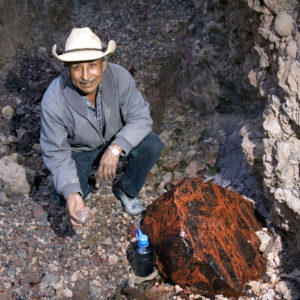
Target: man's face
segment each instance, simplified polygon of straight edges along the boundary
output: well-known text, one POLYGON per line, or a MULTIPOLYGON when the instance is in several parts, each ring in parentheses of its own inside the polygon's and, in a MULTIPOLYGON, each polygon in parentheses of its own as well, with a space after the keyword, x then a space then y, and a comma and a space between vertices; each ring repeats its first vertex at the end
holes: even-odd
POLYGON ((69 63, 68 68, 69 72, 72 82, 76 88, 78 88, 81 92, 87 96, 96 94, 97 88, 100 83, 102 79, 103 72, 107 65, 107 60, 101 62, 101 59, 96 59, 98 60, 79 62, 73 62, 69 63))

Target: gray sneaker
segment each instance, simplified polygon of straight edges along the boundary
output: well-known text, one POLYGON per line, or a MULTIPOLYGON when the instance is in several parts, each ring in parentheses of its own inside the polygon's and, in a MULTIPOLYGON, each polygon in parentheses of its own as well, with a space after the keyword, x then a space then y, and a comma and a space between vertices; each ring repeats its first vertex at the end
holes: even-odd
POLYGON ((84 202, 89 202, 87 201, 91 200, 92 196, 92 193, 91 192, 84 198, 84 202))
POLYGON ((143 210, 143 206, 140 198, 138 197, 131 198, 124 192, 123 192, 121 188, 117 186, 113 186, 113 188, 112 190, 117 199, 121 202, 125 210, 128 214, 132 216, 139 215, 143 210))

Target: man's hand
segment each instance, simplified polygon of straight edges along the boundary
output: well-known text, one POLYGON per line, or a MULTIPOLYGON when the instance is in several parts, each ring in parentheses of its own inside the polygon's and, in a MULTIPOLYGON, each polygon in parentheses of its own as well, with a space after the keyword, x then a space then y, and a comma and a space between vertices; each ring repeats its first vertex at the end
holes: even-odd
POLYGON ((80 194, 76 192, 69 195, 66 200, 66 207, 69 214, 71 223, 73 226, 77 226, 79 227, 84 226, 76 221, 76 213, 81 210, 85 207, 83 199, 80 194))
MULTIPOLYGON (((98 177, 101 179, 103 176, 105 180, 111 180, 115 177, 116 173, 116 168, 119 161, 119 156, 114 155, 108 147, 104 153, 101 158, 98 170, 98 177)), ((122 148, 114 144, 112 144, 112 146, 118 149, 120 153, 122 152, 122 148)))

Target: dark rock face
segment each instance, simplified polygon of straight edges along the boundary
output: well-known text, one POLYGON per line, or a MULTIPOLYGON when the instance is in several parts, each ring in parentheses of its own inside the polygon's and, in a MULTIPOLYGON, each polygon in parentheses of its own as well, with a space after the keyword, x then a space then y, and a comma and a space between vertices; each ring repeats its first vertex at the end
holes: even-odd
POLYGON ((265 271, 265 261, 258 251, 259 241, 254 232, 262 228, 255 217, 253 204, 240 195, 211 183, 204 183, 200 178, 184 179, 172 189, 158 198, 148 207, 143 223, 143 230, 148 236, 155 249, 156 265, 163 275, 180 286, 189 286, 197 292, 211 297, 217 294, 222 294, 226 296, 239 296, 243 289, 245 282, 252 279, 254 280, 262 277, 265 271))

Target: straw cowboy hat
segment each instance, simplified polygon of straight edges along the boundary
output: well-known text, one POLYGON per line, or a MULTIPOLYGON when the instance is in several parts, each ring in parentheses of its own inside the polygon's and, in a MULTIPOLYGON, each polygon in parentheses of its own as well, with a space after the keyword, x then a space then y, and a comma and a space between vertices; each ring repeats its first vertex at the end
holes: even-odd
POLYGON ((56 49, 56 43, 52 49, 52 55, 58 59, 65 62, 85 61, 98 59, 114 52, 116 48, 116 43, 112 40, 109 41, 107 48, 105 52, 102 51, 102 45, 101 41, 98 36, 93 33, 88 26, 84 28, 73 28, 69 36, 66 41, 65 46, 65 52, 60 55, 57 54, 56 49))

